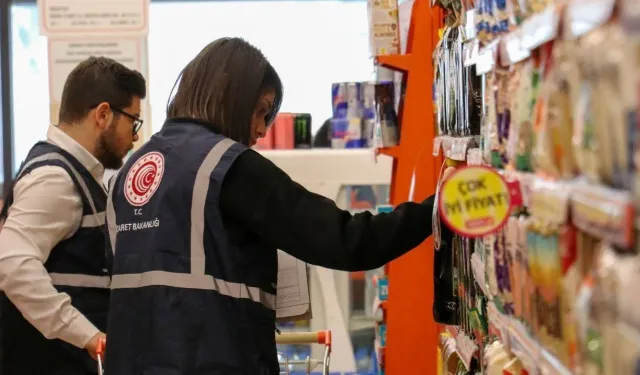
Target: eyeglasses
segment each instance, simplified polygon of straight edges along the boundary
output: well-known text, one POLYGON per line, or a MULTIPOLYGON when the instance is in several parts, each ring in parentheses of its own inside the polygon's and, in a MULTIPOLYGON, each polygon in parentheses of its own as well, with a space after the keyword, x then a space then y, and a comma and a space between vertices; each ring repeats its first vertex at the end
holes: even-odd
POLYGON ((142 126, 144 121, 138 117, 128 113, 118 108, 112 106, 111 108, 113 111, 123 115, 127 117, 133 121, 133 135, 137 134, 140 129, 142 126))
MULTIPOLYGON (((123 110, 113 106, 110 106, 111 110, 116 113, 121 114, 127 117, 133 121, 133 135, 136 135, 139 131, 142 126, 144 121, 138 117, 128 113, 124 111, 123 110)), ((94 109, 100 104, 96 104, 88 108, 90 109, 94 109)))

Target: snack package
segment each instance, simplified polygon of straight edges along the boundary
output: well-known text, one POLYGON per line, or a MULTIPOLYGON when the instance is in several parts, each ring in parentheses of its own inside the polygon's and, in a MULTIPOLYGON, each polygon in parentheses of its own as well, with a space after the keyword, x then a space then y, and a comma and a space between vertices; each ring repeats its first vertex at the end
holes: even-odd
POLYGON ((497 150, 494 150, 494 155, 492 158, 492 165, 497 168, 501 168, 507 163, 506 152, 507 141, 509 136, 511 119, 509 96, 509 72, 504 69, 496 69, 495 73, 496 79, 496 85, 497 91, 496 95, 497 133, 497 150))
POLYGON ((615 303, 617 288, 616 269, 619 265, 618 257, 610 246, 604 243, 599 246, 594 269, 590 276, 585 281, 581 289, 576 310, 586 309, 587 313, 586 318, 582 320, 581 333, 583 368, 583 375, 615 375, 615 345, 610 336, 615 326, 615 303))
POLYGON ((484 136, 484 156, 485 162, 496 167, 500 167, 502 164, 500 153, 500 138, 498 126, 498 116, 496 104, 497 86, 496 76, 495 72, 490 72, 485 75, 484 105, 485 113, 483 120, 484 136))
POLYGON ((526 320, 525 316, 528 308, 528 284, 529 277, 527 259, 527 217, 523 215, 518 218, 516 236, 515 253, 513 265, 511 274, 513 275, 512 280, 512 286, 514 305, 514 315, 518 320, 522 321, 526 320))
POLYGON ((574 151, 581 171, 592 183, 602 183, 614 185, 626 164, 624 155, 629 143, 626 131, 624 108, 617 77, 619 64, 612 63, 611 51, 608 44, 612 42, 615 50, 616 42, 611 27, 607 25, 599 28, 585 35, 579 41, 578 66, 581 78, 580 88, 576 105, 574 125, 574 151))
POLYGON ((545 63, 547 73, 542 82, 537 102, 538 110, 536 114, 535 124, 536 134, 533 155, 535 170, 557 178, 569 178, 574 176, 576 172, 576 165, 572 148, 572 128, 573 124, 571 99, 566 74, 565 76, 567 61, 570 57, 566 53, 563 42, 559 41, 553 45, 553 52, 545 63))
POLYGON ((507 241, 508 224, 496 237, 494 255, 496 278, 498 289, 498 295, 496 296, 499 300, 504 312, 511 315, 513 311, 513 301, 511 289, 510 268, 511 264, 507 241))
POLYGON ((534 60, 529 58, 515 67, 518 83, 515 93, 512 98, 512 118, 508 143, 509 144, 507 154, 513 155, 510 159, 517 170, 522 171, 531 171, 531 156, 533 137, 533 129, 532 124, 534 99, 536 79, 537 76, 534 67, 534 60))

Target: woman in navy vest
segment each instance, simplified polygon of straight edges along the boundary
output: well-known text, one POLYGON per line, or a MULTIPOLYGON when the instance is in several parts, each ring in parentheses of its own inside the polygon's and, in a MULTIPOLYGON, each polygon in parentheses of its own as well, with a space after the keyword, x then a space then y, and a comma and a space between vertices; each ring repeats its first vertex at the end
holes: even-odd
POLYGON ((427 238, 432 230, 433 196, 420 203, 403 203, 389 214, 350 213, 341 209, 331 200, 308 191, 271 162, 250 148, 264 135, 279 110, 283 95, 282 84, 276 71, 259 50, 240 38, 222 38, 206 46, 182 71, 176 91, 167 108, 167 120, 162 129, 134 154, 111 182, 107 214, 110 242, 115 255, 107 340, 106 373, 121 375, 232 375, 270 375, 279 373, 274 332, 278 248, 310 264, 339 270, 352 271, 375 269, 405 254, 427 238))

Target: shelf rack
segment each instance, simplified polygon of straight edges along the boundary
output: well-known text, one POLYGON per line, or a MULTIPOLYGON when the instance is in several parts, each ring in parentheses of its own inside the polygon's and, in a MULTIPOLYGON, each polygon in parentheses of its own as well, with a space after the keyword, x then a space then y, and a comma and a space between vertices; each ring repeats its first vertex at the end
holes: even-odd
MULTIPOLYGON (((431 8, 428 0, 416 0, 413 6, 407 46, 407 53, 403 55, 377 56, 377 65, 405 72, 406 90, 400 113, 400 134, 398 146, 379 149, 380 153, 394 158, 392 171, 391 204, 397 205, 408 200, 411 191, 415 201, 421 201, 434 193, 442 159, 432 157, 433 140, 436 134, 432 90, 434 73, 432 54, 438 42, 438 33, 443 25, 443 15, 441 9, 431 8)), ((389 278, 389 299, 386 307, 387 339, 385 351, 385 372, 390 374, 417 375, 437 373, 437 349, 439 328, 432 317, 433 291, 433 241, 430 237, 417 248, 401 258, 390 263, 385 269, 389 278)))

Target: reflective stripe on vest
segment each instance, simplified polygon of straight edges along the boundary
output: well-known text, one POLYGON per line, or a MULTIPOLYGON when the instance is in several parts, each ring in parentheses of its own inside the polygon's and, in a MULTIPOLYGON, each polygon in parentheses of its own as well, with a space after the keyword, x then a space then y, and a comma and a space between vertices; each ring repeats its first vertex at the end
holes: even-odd
POLYGON ((82 218, 81 227, 86 228, 100 227, 101 226, 105 224, 105 211, 94 214, 88 215, 84 215, 82 218))
MULTIPOLYGON (((191 208, 191 241, 190 245, 191 265, 191 274, 155 270, 136 274, 127 274, 113 275, 111 289, 120 289, 139 288, 151 286, 163 286, 188 289, 211 290, 226 296, 239 299, 247 299, 261 304, 274 311, 276 296, 257 287, 253 287, 240 283, 230 282, 205 274, 205 252, 203 239, 205 216, 204 217, 206 199, 209 188, 211 174, 220 161, 224 154, 235 142, 229 139, 224 139, 216 144, 207 155, 197 172, 194 184, 191 208)), ((116 175, 111 180, 107 204, 107 214, 109 235, 114 253, 117 236, 117 227, 115 211, 112 198, 116 175)))
MULTIPOLYGON (((33 159, 24 165, 18 176, 19 179, 25 170, 30 166, 36 163, 49 160, 57 160, 62 162, 70 169, 88 201, 93 214, 83 216, 80 227, 87 228, 98 227, 105 224, 105 212, 97 213, 93 198, 84 180, 80 174, 70 162, 64 157, 57 153, 48 153, 33 159)), ((52 284, 58 286, 86 287, 91 288, 109 288, 111 280, 108 276, 100 276, 80 274, 70 274, 50 273, 52 284)))
POLYGON ((102 289, 110 288, 111 281, 110 277, 106 276, 97 276, 78 274, 72 274, 50 273, 49 275, 51 278, 53 285, 58 286, 84 287, 91 288, 104 288, 102 289))

